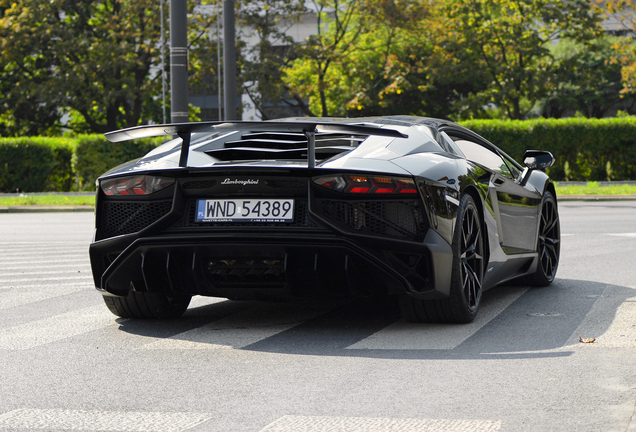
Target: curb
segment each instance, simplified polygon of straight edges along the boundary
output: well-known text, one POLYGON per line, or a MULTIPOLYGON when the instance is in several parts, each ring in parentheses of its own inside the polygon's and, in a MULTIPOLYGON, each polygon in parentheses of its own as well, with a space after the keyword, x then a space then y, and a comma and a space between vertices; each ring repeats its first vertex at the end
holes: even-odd
POLYGON ((48 206, 26 205, 22 206, 18 206, 0 207, 0 213, 33 213, 56 212, 94 212, 94 206, 48 206))
POLYGON ((565 195, 557 196, 557 200, 560 202, 567 201, 588 201, 586 202, 594 201, 632 201, 636 200, 636 194, 631 194, 627 195, 565 195))

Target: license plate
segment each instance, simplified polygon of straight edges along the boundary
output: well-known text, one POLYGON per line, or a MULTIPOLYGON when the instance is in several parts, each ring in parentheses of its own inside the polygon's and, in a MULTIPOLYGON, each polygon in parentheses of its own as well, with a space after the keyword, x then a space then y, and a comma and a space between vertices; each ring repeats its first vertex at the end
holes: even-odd
POLYGON ((215 199, 202 199, 197 201, 197 209, 195 221, 200 222, 293 222, 294 204, 294 199, 231 199, 227 200, 215 199))

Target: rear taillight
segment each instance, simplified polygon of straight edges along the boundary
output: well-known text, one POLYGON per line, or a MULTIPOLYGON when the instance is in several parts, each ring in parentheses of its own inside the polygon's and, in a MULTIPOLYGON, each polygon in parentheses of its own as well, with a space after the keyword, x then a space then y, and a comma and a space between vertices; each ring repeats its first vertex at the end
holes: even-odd
POLYGON ((151 176, 132 176, 103 180, 100 185, 102 190, 105 194, 110 196, 115 195, 121 196, 130 195, 134 196, 143 195, 148 195, 166 188, 174 184, 176 179, 151 176))
POLYGON ((412 179, 394 177, 378 176, 356 175, 332 175, 313 178, 314 183, 335 191, 347 193, 362 194, 413 194, 417 193, 416 185, 412 179))

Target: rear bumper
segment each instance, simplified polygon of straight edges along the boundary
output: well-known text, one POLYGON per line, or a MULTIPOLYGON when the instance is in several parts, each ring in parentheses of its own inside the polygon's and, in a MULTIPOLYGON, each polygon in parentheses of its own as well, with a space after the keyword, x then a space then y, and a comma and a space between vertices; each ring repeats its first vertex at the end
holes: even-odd
POLYGON ((420 299, 447 297, 450 284, 452 253, 450 246, 434 230, 430 230, 421 244, 383 239, 360 240, 322 233, 273 234, 241 233, 182 235, 160 235, 140 238, 135 234, 120 236, 95 242, 89 247, 96 288, 106 295, 126 296, 130 290, 190 295, 199 295, 241 299, 302 298, 321 296, 347 296, 406 293, 420 299))
MULTIPOLYGON (((259 178, 259 186, 247 193, 238 186, 223 186, 225 177, 208 173, 193 177, 187 172, 175 185, 147 198, 128 197, 112 198, 98 191, 96 218, 96 241, 90 245, 91 264, 96 288, 107 295, 126 296, 130 290, 238 298, 251 298, 367 295, 380 292, 393 294, 406 293, 422 299, 448 296, 452 261, 451 245, 439 234, 438 220, 450 220, 427 214, 434 206, 423 201, 420 194, 387 197, 345 196, 318 186, 310 181, 312 172, 291 170, 287 176, 256 173, 249 178, 259 178), (195 221, 196 200, 208 197, 251 197, 292 197, 295 201, 293 223, 201 223, 195 221), (435 220, 431 228, 429 217, 435 220)), ((420 190, 427 190, 422 182, 420 190)))

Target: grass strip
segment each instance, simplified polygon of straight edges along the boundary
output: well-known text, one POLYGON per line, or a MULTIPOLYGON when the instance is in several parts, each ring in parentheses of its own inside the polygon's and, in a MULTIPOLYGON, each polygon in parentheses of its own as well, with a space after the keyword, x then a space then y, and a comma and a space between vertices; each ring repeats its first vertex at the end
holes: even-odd
POLYGON ((94 206, 95 202, 95 196, 79 196, 53 195, 32 195, 24 194, 23 196, 11 197, 0 197, 0 206, 26 206, 30 205, 47 206, 85 206, 87 205, 94 206))
POLYGON ((636 185, 625 184, 621 185, 612 185, 602 186, 597 183, 599 182, 588 182, 587 185, 567 185, 561 186, 557 181, 556 188, 557 196, 562 195, 598 195, 602 196, 613 195, 627 195, 636 194, 636 185))

